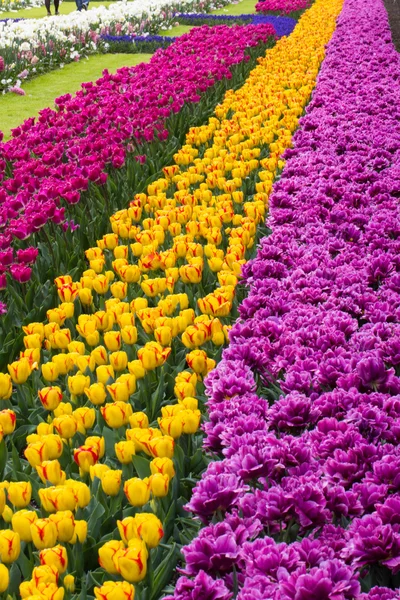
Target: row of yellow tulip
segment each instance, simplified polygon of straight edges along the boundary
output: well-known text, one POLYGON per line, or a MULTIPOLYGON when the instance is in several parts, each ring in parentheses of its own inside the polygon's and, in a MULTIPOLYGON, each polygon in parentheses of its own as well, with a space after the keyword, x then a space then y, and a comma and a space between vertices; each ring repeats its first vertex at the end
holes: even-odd
MULTIPOLYGON (((199 405, 203 377, 214 367, 219 350, 227 341, 230 321, 234 313, 240 273, 257 240, 257 228, 264 218, 273 181, 284 165, 282 158, 313 88, 326 44, 333 31, 343 0, 318 0, 301 18, 292 35, 279 41, 260 62, 241 89, 229 92, 207 124, 189 131, 186 144, 174 155, 174 164, 163 169, 163 176, 148 186, 147 194, 136 194, 129 207, 110 217, 112 230, 85 253, 90 266, 76 282, 67 274, 56 279, 60 305, 47 313, 47 323, 32 323, 24 327, 24 349, 19 360, 9 365, 9 375, 0 375, 0 398, 12 399, 12 383, 21 387, 27 401, 32 385, 43 409, 38 414, 36 431, 26 437, 25 455, 38 489, 37 499, 48 517, 40 519, 35 511, 28 511, 32 490, 28 481, 6 484, 8 502, 20 511, 13 513, 4 503, 2 516, 13 528, 0 532, 0 559, 7 564, 17 559, 19 539, 39 548, 41 566, 34 569, 31 580, 21 585, 21 596, 46 596, 42 583, 55 586, 54 590, 72 589, 73 583, 67 574, 61 588, 55 573, 66 574, 68 557, 64 544, 84 543, 88 530, 76 512, 88 506, 96 480, 107 499, 118 498, 121 505, 134 507, 125 518, 116 520, 121 540, 108 540, 99 547, 100 566, 109 574, 122 576, 123 582, 107 582, 94 592, 100 598, 134 598, 133 584, 146 577, 148 552, 159 544, 163 534, 159 499, 168 495, 176 466, 175 445, 198 430, 201 417, 199 405), (132 461, 137 453, 149 457, 149 477, 132 477, 132 461), (148 506, 154 513, 136 510, 148 506), (105 437, 114 441, 113 447, 105 443, 105 437), (78 471, 84 482, 77 481, 78 471)), ((0 423, 5 434, 12 433, 16 415, 10 410, 0 412, 0 423)))

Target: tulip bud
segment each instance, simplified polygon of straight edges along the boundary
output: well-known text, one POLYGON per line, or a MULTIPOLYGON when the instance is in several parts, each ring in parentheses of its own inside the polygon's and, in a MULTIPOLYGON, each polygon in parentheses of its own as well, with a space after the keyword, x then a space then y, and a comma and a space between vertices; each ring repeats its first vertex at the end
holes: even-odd
POLYGON ((66 575, 64 578, 63 584, 67 592, 73 593, 75 590, 75 579, 73 575, 66 575))
POLYGON ((135 517, 135 523, 136 521, 138 535, 146 544, 148 548, 152 549, 158 546, 164 534, 161 521, 152 513, 138 513, 135 517))
POLYGON ((109 357, 111 366, 112 366, 115 371, 122 371, 126 369, 128 361, 128 358, 126 352, 122 351, 118 351, 111 353, 109 357))
POLYGON ((136 377, 136 379, 140 379, 145 377, 145 370, 140 360, 135 360, 128 363, 128 368, 130 373, 136 377))
POLYGON ((0 560, 2 563, 9 564, 17 560, 20 554, 20 538, 19 534, 11 530, 0 530, 0 560))
POLYGON ((97 462, 99 458, 98 454, 94 448, 90 446, 84 445, 74 450, 74 459, 75 461, 83 472, 89 472, 91 467, 97 462))
POLYGON ((114 575, 118 573, 117 569, 114 562, 114 557, 125 549, 124 542, 117 540, 112 540, 107 542, 101 547, 100 547, 98 552, 99 556, 99 563, 102 568, 106 570, 109 574, 114 575))
POLYGON ((48 517, 43 519, 36 519, 31 525, 31 532, 32 540, 34 544, 37 549, 42 550, 46 548, 51 548, 56 545, 57 537, 57 528, 54 522, 52 522, 48 517))
POLYGON ((132 456, 135 455, 135 444, 131 441, 121 441, 115 444, 115 451, 117 458, 121 464, 130 464, 132 461, 132 456))
POLYGON ((11 378, 9 374, 6 374, 0 373, 0 400, 7 400, 11 397, 12 391, 12 385, 11 378))
POLYGON ((138 537, 137 526, 136 522, 135 517, 130 516, 122 520, 123 521, 118 520, 117 523, 118 528, 121 538, 125 544, 128 544, 131 539, 138 537))
POLYGON ((8 491, 8 499, 14 507, 19 508, 24 508, 30 503, 31 499, 32 491, 32 487, 30 482, 20 481, 22 482, 13 482, 9 484, 8 491))
POLYGON ((66 570, 68 566, 68 562, 67 551, 62 545, 58 545, 50 548, 44 549, 40 552, 40 561, 41 565, 47 565, 51 567, 55 567, 59 574, 63 574, 66 570))
POLYGON ((58 378, 59 374, 59 369, 57 365, 53 362, 49 361, 49 362, 42 364, 42 375, 45 380, 50 382, 54 381, 58 378))
POLYGON ((15 430, 16 422, 16 417, 15 412, 9 409, 4 410, 0 411, 0 425, 2 428, 5 435, 11 434, 15 430))
POLYGON ((168 494, 169 484, 169 476, 166 474, 164 475, 160 473, 156 473, 150 477, 151 485, 151 491, 154 497, 160 497, 158 498, 164 497, 168 494))
POLYGON ((78 431, 84 435, 86 434, 86 431, 92 428, 95 422, 96 416, 96 411, 92 408, 85 407, 81 407, 73 411, 73 415, 76 420, 78 424, 78 431))
POLYGON ((79 521, 75 521, 75 531, 74 535, 78 541, 82 544, 86 541, 87 538, 88 526, 87 522, 84 520, 77 520, 79 521))
POLYGON ((130 404, 126 404, 125 402, 117 401, 118 402, 110 403, 100 407, 101 413, 108 426, 112 428, 116 429, 128 424, 129 418, 132 414, 132 408, 130 404))
POLYGON ((104 475, 101 480, 102 489, 106 495, 112 496, 116 496, 119 491, 121 486, 122 472, 121 470, 108 470, 104 475))
POLYGON ((146 478, 142 479, 135 477, 125 481, 124 486, 124 492, 130 504, 137 507, 145 505, 149 501, 150 497, 150 479, 146 478))
POLYGON ((51 411, 55 410, 59 405, 62 399, 63 395, 60 387, 56 386, 49 387, 45 387, 38 391, 38 395, 41 402, 43 406, 46 410, 51 411))
POLYGON ((97 406, 105 403, 106 397, 106 392, 105 387, 103 383, 94 383, 89 387, 84 390, 85 394, 91 403, 97 406))
POLYGON ((55 428, 57 432, 62 438, 67 439, 71 439, 76 434, 78 427, 76 420, 73 416, 67 415, 63 415, 55 418, 53 422, 55 428))
POLYGON ((2 564, 0 564, 0 593, 4 593, 8 588, 9 586, 10 577, 9 576, 9 572, 6 566, 2 564))
POLYGON ((113 379, 115 378, 115 373, 113 367, 110 365, 101 365, 96 368, 96 372, 97 380, 105 386, 108 382, 110 378, 113 379))
POLYGON ((135 593, 134 586, 126 581, 121 582, 105 581, 101 587, 95 587, 94 589, 95 597, 99 600, 134 600, 135 593))
POLYGON ((126 581, 133 583, 141 581, 144 579, 147 573, 147 563, 148 553, 145 542, 139 539, 132 539, 129 543, 129 547, 120 553, 116 554, 114 558, 118 572, 126 581))
POLYGON ((76 375, 68 377, 68 387, 71 394, 78 396, 84 394, 84 390, 90 386, 90 376, 84 376, 79 370, 76 375))
POLYGON ((69 542, 73 536, 75 528, 75 524, 74 517, 72 511, 66 510, 68 511, 59 511, 55 513, 50 515, 49 519, 56 525, 57 531, 57 535, 58 541, 63 542, 69 542))
POLYGON ((32 368, 30 364, 28 359, 23 358, 8 365, 8 370, 12 380, 16 384, 22 384, 26 382, 32 371, 32 368))
POLYGON ((129 419, 129 423, 132 428, 138 428, 145 429, 149 427, 149 423, 147 415, 143 412, 136 412, 132 414, 132 415, 129 419))
POLYGON ((13 514, 11 520, 13 531, 19 534, 21 541, 26 542, 32 542, 31 526, 33 522, 37 520, 37 513, 33 511, 21 510, 13 514))

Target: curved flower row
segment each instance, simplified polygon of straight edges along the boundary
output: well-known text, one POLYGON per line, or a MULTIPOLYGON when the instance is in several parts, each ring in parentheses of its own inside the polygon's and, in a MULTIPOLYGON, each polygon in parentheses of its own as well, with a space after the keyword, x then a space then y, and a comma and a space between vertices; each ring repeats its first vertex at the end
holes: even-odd
MULTIPOLYGON (((56 279, 60 305, 47 311, 47 323, 33 322, 24 326, 24 349, 19 360, 8 365, 9 374, 0 376, 0 397, 13 407, 0 412, 1 432, 11 450, 14 444, 18 451, 5 468, 5 481, 0 488, 0 505, 4 528, 0 530, 0 560, 25 576, 19 588, 20 596, 62 599, 66 591, 87 586, 99 598, 133 598, 135 591, 158 598, 178 557, 173 541, 183 544, 194 525, 183 521, 180 506, 189 499, 194 477, 204 468, 198 435, 203 377, 212 369, 224 343, 237 302, 235 298, 240 268, 255 246, 258 225, 265 213, 265 193, 257 194, 246 203, 243 198, 264 158, 256 146, 257 132, 241 140, 234 120, 226 131, 227 120, 215 118, 207 125, 190 131, 187 144, 174 155, 174 164, 163 168, 163 177, 148 185, 147 193, 137 194, 127 208, 111 216, 112 230, 85 252, 89 267, 76 282, 67 274, 56 279), (32 553, 33 548, 40 550, 37 559, 32 553), (159 546, 162 538, 169 546, 159 546)), ((272 26, 248 27, 247 32, 258 40, 274 34, 272 26)), ((271 120, 269 132, 282 153, 281 124, 271 120)), ((231 44, 237 45, 241 28, 230 29, 231 44)), ((284 127, 295 127, 297 120, 293 114, 284 127)), ((198 30, 204 36, 218 35, 207 28, 198 30)), ((11 578, 9 593, 16 593, 15 577, 11 578)), ((8 585, 7 567, 0 574, 8 585)), ((304 89, 296 99, 303 103, 304 89)))
POLYGON ((84 84, 74 98, 68 95, 56 99, 58 111, 44 110, 36 125, 31 118, 14 132, 14 139, 1 145, 0 176, 3 180, 0 192, 0 249, 0 289, 5 287, 5 272, 10 272, 17 281, 26 281, 30 276, 30 264, 36 260, 36 249, 21 250, 15 255, 11 244, 13 240, 25 240, 50 222, 59 225, 65 222, 65 207, 59 204, 61 199, 71 206, 79 202, 82 191, 87 190, 91 181, 103 185, 107 179, 106 167, 120 168, 124 165, 127 154, 142 143, 154 139, 165 140, 168 136, 166 121, 169 116, 178 113, 186 103, 197 103, 203 93, 219 81, 232 78, 231 67, 248 61, 248 49, 268 42, 274 34, 272 25, 203 27, 194 29, 178 39, 167 49, 156 52, 149 63, 121 69, 114 75, 106 74, 94 84, 84 84))
POLYGON ((281 14, 286 14, 295 13, 303 10, 309 7, 312 0, 260 0, 256 5, 256 11, 265 13, 270 12, 277 12, 281 14))
POLYGON ((328 50, 312 100, 294 138, 294 148, 285 152, 286 165, 271 197, 271 236, 264 239, 256 259, 243 269, 251 292, 240 308, 242 319, 231 331, 229 348, 207 382, 210 421, 205 425, 207 448, 225 458, 212 464, 195 489, 189 507, 205 522, 225 512, 223 522, 207 526, 185 550, 186 573, 194 579, 180 578, 174 598, 190 599, 202 588, 204 598, 231 598, 233 588, 239 586, 239 600, 268 598, 272 600, 335 599, 389 600, 398 598, 398 573, 400 568, 399 399, 399 207, 400 141, 398 132, 400 59, 392 44, 383 2, 347 0, 328 50), (371 17, 378 26, 371 32, 371 17))
POLYGON ((108 7, 99 7, 86 11, 72 13, 47 19, 30 19, 0 22, 0 91, 6 91, 16 85, 19 90, 21 82, 27 78, 56 68, 61 64, 79 60, 83 56, 107 50, 99 37, 103 34, 120 34, 139 35, 145 33, 155 34, 159 29, 171 27, 176 14, 183 10, 206 11, 225 6, 230 0, 131 0, 129 1, 115 2, 108 7))

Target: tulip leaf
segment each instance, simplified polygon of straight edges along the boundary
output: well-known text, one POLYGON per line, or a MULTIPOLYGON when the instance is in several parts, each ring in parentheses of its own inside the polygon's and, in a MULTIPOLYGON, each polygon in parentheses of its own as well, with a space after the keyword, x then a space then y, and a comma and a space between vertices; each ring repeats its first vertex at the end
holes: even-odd
POLYGON ((9 575, 10 579, 9 586, 7 591, 9 595, 14 595, 12 594, 18 595, 19 590, 19 586, 21 582, 21 573, 17 563, 13 563, 12 567, 11 567, 9 575))
POLYGON ((3 439, 0 444, 0 480, 3 476, 5 467, 7 462, 8 454, 7 447, 4 439, 3 439))
POLYGON ((87 508, 89 513, 91 515, 88 521, 88 530, 90 535, 96 539, 101 526, 102 522, 101 518, 105 512, 103 505, 99 502, 93 496, 91 501, 87 508))
POLYGON ((143 457, 137 455, 133 455, 135 456, 132 456, 132 461, 138 475, 141 478, 149 477, 151 473, 150 468, 150 461, 147 459, 143 457))
POLYGON ((157 600, 160 596, 164 588, 169 582, 176 567, 179 556, 176 544, 173 543, 170 550, 163 560, 154 572, 153 584, 150 595, 150 600, 157 600))
POLYGON ((22 551, 21 552, 17 562, 22 573, 22 575, 25 580, 29 580, 31 578, 34 565, 22 551))

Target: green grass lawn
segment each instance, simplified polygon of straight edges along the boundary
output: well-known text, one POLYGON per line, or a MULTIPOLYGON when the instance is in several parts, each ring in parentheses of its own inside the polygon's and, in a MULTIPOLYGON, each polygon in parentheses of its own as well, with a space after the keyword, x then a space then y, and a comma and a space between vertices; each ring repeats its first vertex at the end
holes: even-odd
MULTIPOLYGON (((29 9, 23 9, 18 11, 2 12, 0 14, 0 19, 15 18, 41 18, 46 16, 46 9, 44 5, 41 7, 29 9)), ((60 14, 65 15, 70 13, 76 10, 76 6, 75 2, 62 2, 59 9, 60 14)), ((113 3, 109 1, 100 2, 94 1, 89 3, 89 9, 96 7, 103 6, 108 6, 113 3)), ((54 7, 53 4, 51 10, 54 15, 54 7)))
POLYGON ((0 128, 4 133, 7 140, 10 136, 10 130, 18 126, 26 119, 37 115, 41 109, 54 106, 53 102, 56 97, 68 93, 74 93, 79 89, 82 82, 97 80, 101 75, 103 70, 107 69, 112 72, 123 66, 130 66, 150 60, 151 54, 111 54, 92 56, 77 63, 70 63, 63 68, 41 76, 28 82, 23 87, 27 96, 19 96, 10 93, 0 97, 0 128))

